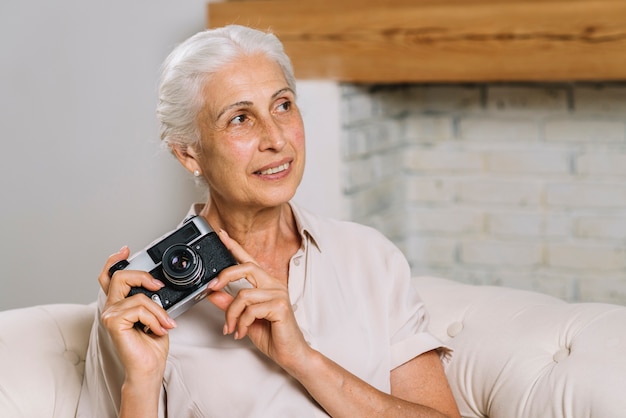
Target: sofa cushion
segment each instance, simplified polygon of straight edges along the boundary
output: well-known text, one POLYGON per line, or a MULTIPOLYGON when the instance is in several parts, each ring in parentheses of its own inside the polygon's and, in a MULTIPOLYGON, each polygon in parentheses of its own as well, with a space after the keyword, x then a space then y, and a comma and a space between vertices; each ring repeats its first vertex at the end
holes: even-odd
POLYGON ((3 417, 74 417, 82 382, 85 354, 87 348, 89 333, 94 318, 95 306, 89 305, 58 304, 17 309, 0 312, 0 410, 3 417))
POLYGON ((559 299, 539 293, 500 287, 464 285, 450 280, 424 277, 414 280, 431 316, 431 332, 455 350, 453 359, 445 369, 463 417, 526 417, 530 418, 593 417, 599 418, 625 416, 626 400, 624 393, 626 382, 626 307, 599 303, 567 303, 559 299))

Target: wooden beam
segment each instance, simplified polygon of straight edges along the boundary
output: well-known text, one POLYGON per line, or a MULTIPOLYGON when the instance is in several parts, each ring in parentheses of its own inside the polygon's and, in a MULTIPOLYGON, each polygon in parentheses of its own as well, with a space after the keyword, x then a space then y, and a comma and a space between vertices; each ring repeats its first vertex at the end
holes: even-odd
POLYGON ((221 3, 210 3, 208 9, 208 27, 215 27, 236 23, 274 32, 282 41, 294 65, 296 76, 301 79, 332 79, 337 81, 379 83, 430 82, 626 80, 626 0, 456 0, 318 0, 306 1, 268 0, 241 0, 221 3))

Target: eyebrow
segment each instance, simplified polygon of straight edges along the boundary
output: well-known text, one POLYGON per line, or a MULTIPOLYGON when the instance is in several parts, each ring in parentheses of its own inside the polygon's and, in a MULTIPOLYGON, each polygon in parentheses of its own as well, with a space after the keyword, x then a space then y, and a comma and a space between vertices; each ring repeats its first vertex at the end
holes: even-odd
MULTIPOLYGON (((218 121, 222 116, 226 112, 231 109, 239 107, 248 107, 253 105, 253 102, 249 101, 240 101, 226 106, 217 116, 218 121)), ((295 95, 295 92, 289 86, 284 88, 280 89, 271 96, 272 99, 274 99, 286 92, 289 92, 295 95)))

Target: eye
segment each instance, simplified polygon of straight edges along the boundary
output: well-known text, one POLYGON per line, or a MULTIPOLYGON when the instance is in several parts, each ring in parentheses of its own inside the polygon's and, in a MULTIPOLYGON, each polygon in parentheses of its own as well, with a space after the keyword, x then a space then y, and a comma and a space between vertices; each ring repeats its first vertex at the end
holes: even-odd
POLYGON ((248 118, 245 114, 241 114, 236 116, 232 119, 230 121, 231 124, 238 125, 245 123, 248 119, 248 118))
POLYGON ((291 101, 287 100, 282 102, 277 106, 278 111, 281 112, 286 112, 290 110, 292 105, 291 101))

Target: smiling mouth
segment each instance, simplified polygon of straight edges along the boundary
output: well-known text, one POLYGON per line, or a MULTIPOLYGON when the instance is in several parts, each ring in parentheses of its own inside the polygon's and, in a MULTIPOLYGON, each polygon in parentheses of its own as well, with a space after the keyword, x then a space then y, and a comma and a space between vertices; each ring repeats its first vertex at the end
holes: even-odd
POLYGON ((284 171, 289 168, 290 164, 291 163, 286 163, 277 167, 271 168, 261 171, 256 172, 257 174, 264 175, 270 175, 278 173, 284 171))

